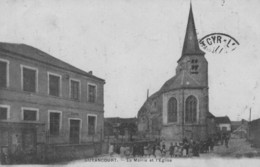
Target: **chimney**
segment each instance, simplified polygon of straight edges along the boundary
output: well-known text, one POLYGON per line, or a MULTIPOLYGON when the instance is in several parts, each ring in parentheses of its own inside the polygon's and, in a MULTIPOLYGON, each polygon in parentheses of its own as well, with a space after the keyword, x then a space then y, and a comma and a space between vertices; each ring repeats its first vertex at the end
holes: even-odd
POLYGON ((93 71, 89 71, 88 73, 92 75, 93 73, 93 71))

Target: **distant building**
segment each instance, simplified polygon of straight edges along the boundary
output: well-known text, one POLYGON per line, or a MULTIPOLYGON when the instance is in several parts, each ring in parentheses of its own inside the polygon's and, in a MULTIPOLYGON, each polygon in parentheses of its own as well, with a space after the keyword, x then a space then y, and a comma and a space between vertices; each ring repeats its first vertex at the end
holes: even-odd
POLYGON ((231 122, 228 116, 223 116, 225 117, 215 117, 216 124, 219 131, 222 132, 231 132, 231 122))
POLYGON ((176 75, 165 82, 159 90, 148 98, 138 112, 138 131, 147 137, 159 137, 171 141, 180 141, 184 137, 203 140, 207 138, 208 134, 207 129, 207 118, 209 113, 208 78, 208 63, 205 57, 205 53, 199 48, 198 40, 193 16, 192 7, 190 9, 182 53, 177 63, 178 63, 176 70, 176 75))
POLYGON ((241 126, 242 122, 240 121, 231 121, 231 130, 232 132, 237 129, 237 128, 241 126))
POLYGON ((249 135, 248 138, 249 140, 253 145, 254 146, 259 148, 260 146, 260 119, 255 119, 257 120, 254 120, 248 123, 248 129, 249 127, 248 134, 249 135))
POLYGON ((110 118, 105 118, 104 125, 104 130, 105 136, 116 137, 114 138, 119 138, 120 135, 125 137, 127 140, 131 140, 134 135, 136 135, 137 131, 137 118, 128 118, 112 117, 108 117, 110 118))
POLYGON ((10 152, 13 152, 17 146, 25 150, 32 147, 39 143, 56 144, 81 144, 93 141, 101 141, 103 136, 104 104, 104 99, 103 94, 105 81, 87 72, 83 71, 48 54, 40 50, 24 44, 20 44, 0 43, 0 146, 4 146, 8 147, 10 152))
POLYGON ((248 121, 247 121, 243 119, 240 121, 231 121, 231 130, 233 134, 235 134, 241 138, 246 138, 248 133, 248 121))

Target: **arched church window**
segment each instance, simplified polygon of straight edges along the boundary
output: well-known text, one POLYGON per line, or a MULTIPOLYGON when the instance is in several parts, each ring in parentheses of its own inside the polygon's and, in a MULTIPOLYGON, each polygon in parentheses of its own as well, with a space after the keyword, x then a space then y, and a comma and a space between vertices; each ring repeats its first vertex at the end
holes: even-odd
POLYGON ((195 123, 197 120, 197 99, 193 96, 192 95, 190 96, 186 99, 185 106, 185 122, 188 123, 195 123))
POLYGON ((177 102, 176 98, 173 97, 169 99, 168 104, 168 123, 177 122, 177 102))

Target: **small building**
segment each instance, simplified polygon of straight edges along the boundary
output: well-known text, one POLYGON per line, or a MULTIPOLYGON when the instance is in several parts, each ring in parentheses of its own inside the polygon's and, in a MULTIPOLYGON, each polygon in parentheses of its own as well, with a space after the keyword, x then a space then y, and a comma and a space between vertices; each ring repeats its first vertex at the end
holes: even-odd
POLYGON ((228 116, 224 116, 222 117, 215 117, 216 124, 219 132, 231 132, 231 122, 228 116))
POLYGON ((234 134, 241 138, 246 138, 248 133, 248 121, 247 121, 243 119, 240 121, 231 121, 231 128, 232 134, 234 134))
POLYGON ((0 43, 0 147, 8 147, 10 153, 16 153, 18 148, 24 151, 31 149, 35 150, 36 145, 43 143, 50 145, 75 145, 87 143, 95 141, 101 141, 103 137, 104 105, 104 99, 103 94, 105 81, 95 76, 90 72, 88 73, 58 59, 40 50, 28 45, 22 44, 0 43))

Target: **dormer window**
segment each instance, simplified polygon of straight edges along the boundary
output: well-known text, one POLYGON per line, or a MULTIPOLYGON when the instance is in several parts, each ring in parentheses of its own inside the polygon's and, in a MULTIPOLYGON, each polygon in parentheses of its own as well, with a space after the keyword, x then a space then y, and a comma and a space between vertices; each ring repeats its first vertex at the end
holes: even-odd
POLYGON ((199 69, 198 60, 197 59, 193 59, 191 60, 191 64, 190 73, 193 74, 198 74, 198 67, 199 69))

